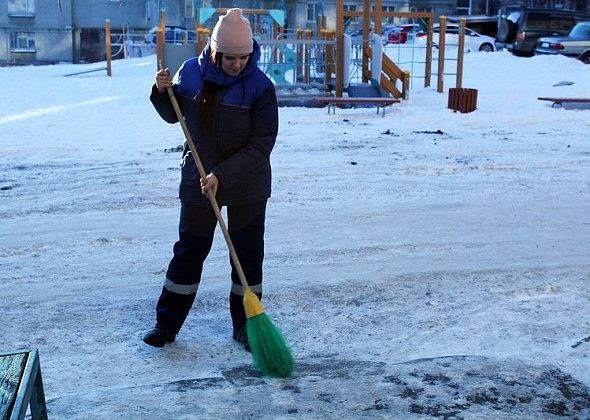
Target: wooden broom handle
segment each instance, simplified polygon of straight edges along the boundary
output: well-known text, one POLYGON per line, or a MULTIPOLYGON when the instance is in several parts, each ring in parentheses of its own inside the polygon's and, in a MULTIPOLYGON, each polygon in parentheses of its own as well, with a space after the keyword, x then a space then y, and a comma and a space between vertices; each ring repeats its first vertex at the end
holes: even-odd
MULTIPOLYGON (((207 194, 225 238, 233 262, 245 293, 249 287, 244 273, 236 252, 227 227, 222 215, 213 191, 210 188, 207 194)), ((172 88, 168 87, 167 91, 191 151, 199 173, 201 178, 205 179, 207 175, 203 165, 200 159, 193 141, 173 91, 172 88)))

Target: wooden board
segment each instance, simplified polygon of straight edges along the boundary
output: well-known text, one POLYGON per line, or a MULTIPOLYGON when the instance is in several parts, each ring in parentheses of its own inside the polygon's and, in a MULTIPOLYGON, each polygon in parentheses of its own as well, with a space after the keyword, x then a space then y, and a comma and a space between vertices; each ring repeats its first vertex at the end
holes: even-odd
POLYGON ((28 357, 28 353, 19 353, 17 354, 4 355, 0 356, 0 420, 9 419, 15 402, 16 397, 28 357))
POLYGON ((556 103, 590 103, 590 98, 558 98, 542 97, 538 97, 538 100, 546 101, 550 101, 556 103))
POLYGON ((324 97, 320 97, 315 99, 321 103, 328 103, 341 104, 345 103, 356 104, 354 103, 363 104, 380 104, 384 105, 398 103, 400 102, 400 99, 388 98, 378 98, 370 97, 364 98, 360 97, 350 98, 324 97))

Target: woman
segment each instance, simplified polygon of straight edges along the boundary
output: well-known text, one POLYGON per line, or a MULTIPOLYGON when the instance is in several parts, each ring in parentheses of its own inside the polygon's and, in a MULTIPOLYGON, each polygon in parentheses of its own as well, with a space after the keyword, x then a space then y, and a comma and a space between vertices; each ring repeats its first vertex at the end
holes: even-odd
MULTIPOLYGON (((233 8, 220 17, 211 35, 210 43, 199 57, 185 61, 172 82, 168 69, 158 71, 150 99, 160 116, 169 123, 179 122, 166 89, 171 86, 178 101, 200 158, 208 175, 201 179, 187 143, 184 147, 180 188, 181 207, 179 229, 179 239, 174 246, 162 292, 156 306, 156 326, 145 335, 144 342, 156 348, 174 341, 193 303, 201 278, 203 263, 210 250, 217 220, 206 194, 210 190, 215 194, 220 206, 227 206, 228 228, 239 259, 251 289, 261 298, 262 292, 262 270, 264 251, 264 230, 266 203, 271 191, 271 170, 269 157, 275 142, 278 130, 278 111, 275 92, 271 81, 257 66, 261 49, 253 39, 249 21, 243 17, 241 9, 233 8)), ((246 319, 242 302, 243 290, 234 266, 230 258, 232 286, 229 298, 230 311, 233 327, 233 338, 248 349, 245 328, 246 319)))

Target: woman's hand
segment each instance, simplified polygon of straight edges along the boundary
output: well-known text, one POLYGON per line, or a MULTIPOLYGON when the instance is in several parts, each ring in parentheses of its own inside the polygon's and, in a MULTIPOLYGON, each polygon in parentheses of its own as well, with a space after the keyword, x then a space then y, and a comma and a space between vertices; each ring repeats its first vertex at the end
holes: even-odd
POLYGON ((203 195, 207 195, 209 191, 211 191, 215 197, 218 188, 219 182, 217 177, 212 173, 211 173, 205 178, 201 178, 200 182, 202 193, 203 195))
POLYGON ((168 68, 164 68, 166 69, 161 70, 156 73, 156 78, 155 80, 156 86, 160 94, 164 93, 167 88, 172 87, 173 84, 170 78, 170 72, 168 68))

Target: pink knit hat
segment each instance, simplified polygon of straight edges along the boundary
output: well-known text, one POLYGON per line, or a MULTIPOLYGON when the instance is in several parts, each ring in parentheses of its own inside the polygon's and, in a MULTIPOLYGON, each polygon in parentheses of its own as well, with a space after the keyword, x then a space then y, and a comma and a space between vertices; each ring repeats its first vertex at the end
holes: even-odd
POLYGON ((253 50, 252 31, 248 20, 242 16, 242 10, 238 8, 232 8, 227 11, 226 15, 220 16, 217 23, 212 31, 210 44, 212 49, 217 52, 232 54, 250 54, 253 50))

